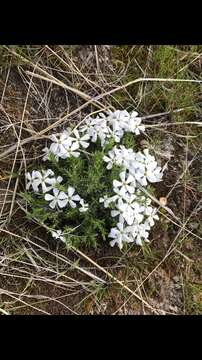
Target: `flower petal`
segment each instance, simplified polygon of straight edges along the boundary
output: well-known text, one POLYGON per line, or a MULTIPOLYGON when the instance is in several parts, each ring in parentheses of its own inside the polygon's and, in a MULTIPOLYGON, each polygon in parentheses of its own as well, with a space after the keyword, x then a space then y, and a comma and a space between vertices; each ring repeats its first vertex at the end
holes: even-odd
POLYGON ((80 201, 80 199, 81 199, 79 195, 74 195, 73 197, 72 195, 72 200, 76 201, 80 201))
POLYGON ((120 181, 114 180, 113 181, 113 185, 114 187, 118 187, 122 186, 122 183, 120 181))
MULTIPOLYGON (((39 192, 38 185, 39 185, 38 182, 34 181, 32 184, 32 189, 33 187, 34 192, 39 192)), ((31 184, 31 183, 30 182, 30 184, 31 184)))
POLYGON ((58 140, 55 134, 52 134, 50 137, 50 138, 53 142, 57 142, 58 140))
POLYGON ((73 151, 79 149, 79 145, 78 142, 74 142, 71 147, 71 151, 73 151))
POLYGON ((132 194, 132 192, 133 194, 135 190, 133 186, 127 185, 125 187, 128 192, 132 194))
POLYGON ((110 241, 110 246, 113 247, 114 247, 114 246, 116 243, 117 242, 116 239, 110 241))
POLYGON ((57 197, 59 193, 59 189, 55 188, 54 187, 53 192, 55 197, 57 197))
POLYGON ((89 134, 86 134, 82 136, 81 140, 84 141, 91 139, 90 138, 89 134))
POLYGON ((79 211, 82 213, 88 211, 88 207, 83 207, 79 208, 79 211))
POLYGON ((142 245, 142 241, 139 235, 136 239, 136 244, 141 246, 142 245))
POLYGON ((73 133, 77 139, 80 139, 80 137, 79 133, 77 129, 75 129, 74 128, 73 133))
POLYGON ((77 159, 79 157, 80 153, 78 152, 72 152, 72 156, 76 157, 77 159))
POLYGON ((118 246, 121 251, 123 247, 123 244, 120 238, 117 243, 118 243, 118 246))
POLYGON ((58 206, 61 208, 63 208, 67 205, 68 201, 67 199, 62 200, 58 199, 58 206))
POLYGON ((45 177, 52 176, 54 176, 54 172, 50 169, 49 168, 46 172, 45 177))
POLYGON ((107 168, 108 170, 112 169, 112 163, 108 163, 107 168))
POLYGON ((110 231, 109 235, 107 236, 114 238, 116 238, 119 233, 118 229, 116 228, 112 228, 110 231))
POLYGON ((58 176, 56 180, 57 180, 58 183, 61 183, 63 180, 64 179, 60 176, 58 176))
POLYGON ((114 217, 115 217, 120 214, 120 212, 116 210, 112 210, 111 212, 111 216, 114 217))
POLYGON ((121 177, 119 178, 123 181, 121 182, 125 182, 126 178, 126 172, 124 171, 122 172, 121 172, 119 176, 121 177))
POLYGON ((75 188, 71 186, 69 186, 68 189, 68 194, 70 197, 74 194, 75 190, 75 188))
POLYGON ((69 203, 72 208, 76 208, 76 203, 71 200, 70 199, 69 203))
POLYGON ((31 182, 28 182, 26 186, 26 190, 30 190, 29 189, 31 185, 31 182))
POLYGON ((35 171, 34 176, 35 177, 41 179, 42 179, 42 175, 40 171, 35 171))
POLYGON ((87 148, 89 145, 90 144, 84 141, 80 141, 80 143, 83 148, 87 148))
POLYGON ((49 205, 52 209, 54 209, 56 205, 57 202, 54 198, 53 201, 50 202, 49 205))
POLYGON ((42 182, 42 192, 45 193, 49 190, 48 189, 45 183, 46 182, 42 182))
POLYGON ((67 196, 65 192, 61 191, 58 196, 58 199, 61 200, 67 199, 67 196))
POLYGON ((46 178, 45 180, 45 184, 46 183, 50 185, 54 185, 52 184, 56 183, 56 179, 54 178, 46 178))
POLYGON ((135 182, 135 181, 134 177, 130 174, 129 175, 126 182, 127 184, 135 182))
POLYGON ((54 153, 55 154, 59 153, 58 152, 58 144, 54 142, 55 143, 52 143, 50 147, 50 151, 54 153))
POLYGON ((103 156, 103 160, 106 162, 108 162, 112 160, 107 156, 103 156))
POLYGON ((54 199, 54 196, 50 194, 45 194, 45 199, 46 201, 50 201, 54 199))

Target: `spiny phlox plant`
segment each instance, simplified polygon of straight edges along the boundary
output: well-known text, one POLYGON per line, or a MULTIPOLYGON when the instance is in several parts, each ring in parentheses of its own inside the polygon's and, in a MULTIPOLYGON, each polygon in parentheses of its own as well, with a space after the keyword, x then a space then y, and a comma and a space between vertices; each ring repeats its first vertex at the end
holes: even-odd
POLYGON ((33 214, 49 224, 53 238, 66 243, 78 239, 77 244, 80 245, 79 238, 83 243, 87 242, 88 234, 94 233, 94 241, 100 236, 104 239, 108 236, 111 246, 117 245, 121 249, 125 243, 135 243, 140 246, 145 242, 149 242, 149 233, 155 221, 159 219, 156 208, 151 205, 151 199, 143 194, 139 186, 150 188, 149 183, 155 183, 162 180, 163 172, 154 157, 150 155, 148 148, 142 151, 134 151, 135 144, 135 137, 145 132, 145 128, 136 110, 130 113, 125 110, 117 110, 113 112, 100 113, 95 117, 88 116, 76 129, 67 128, 60 133, 50 135, 51 144, 43 150, 43 160, 52 164, 52 168, 37 170, 26 173, 26 191, 32 190, 30 201, 35 209, 33 214), (129 140, 123 138, 128 134, 131 134, 129 140), (132 147, 126 147, 127 141, 132 147), (73 179, 76 184, 72 183, 73 179))

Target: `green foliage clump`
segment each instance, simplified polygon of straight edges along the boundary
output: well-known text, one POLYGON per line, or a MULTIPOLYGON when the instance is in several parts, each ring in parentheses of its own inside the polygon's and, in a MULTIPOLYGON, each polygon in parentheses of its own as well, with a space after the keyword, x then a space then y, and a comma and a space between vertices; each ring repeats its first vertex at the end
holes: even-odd
MULTIPOLYGON (((76 189, 76 193, 88 203, 89 207, 88 211, 83 213, 79 212, 78 208, 72 208, 68 206, 62 209, 51 209, 48 203, 44 198, 44 194, 38 194, 26 192, 22 194, 23 198, 30 204, 27 216, 30 220, 34 219, 50 229, 57 228, 63 228, 67 241, 67 245, 92 247, 96 248, 101 241, 105 241, 108 233, 112 225, 116 224, 110 216, 110 212, 105 209, 99 199, 105 195, 109 196, 113 196, 112 187, 113 179, 119 179, 120 167, 114 165, 110 171, 106 169, 106 164, 103 160, 103 157, 114 144, 112 141, 104 149, 98 146, 94 151, 83 151, 78 158, 72 157, 57 162, 53 156, 50 156, 46 168, 51 168, 58 176, 62 176, 63 180, 62 184, 57 185, 59 190, 64 191, 71 185, 76 189)), ((134 137, 129 134, 124 135, 123 144, 135 149, 135 142, 134 137)), ((92 143, 91 147, 95 146, 92 143)), ((42 168, 37 169, 42 171, 42 168)))

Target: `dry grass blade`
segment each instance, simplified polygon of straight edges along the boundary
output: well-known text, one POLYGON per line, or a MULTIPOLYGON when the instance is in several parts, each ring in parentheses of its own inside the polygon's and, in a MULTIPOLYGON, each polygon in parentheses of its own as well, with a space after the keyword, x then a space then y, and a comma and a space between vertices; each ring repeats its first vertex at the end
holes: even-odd
POLYGON ((86 255, 78 249, 72 247, 76 253, 77 253, 94 265, 97 268, 108 276, 109 278, 113 280, 123 288, 129 292, 133 296, 143 303, 147 308, 153 312, 153 313, 158 314, 159 312, 146 301, 132 290, 126 285, 121 281, 114 276, 109 272, 102 267, 86 255))
POLYGON ((82 98, 87 101, 91 101, 95 103, 95 107, 96 106, 100 109, 102 109, 102 104, 99 104, 99 102, 93 99, 89 96, 85 94, 79 90, 71 87, 58 80, 54 78, 48 74, 46 72, 47 76, 47 77, 37 74, 34 73, 29 71, 26 71, 26 74, 39 79, 47 81, 53 84, 55 84, 78 95, 82 98))

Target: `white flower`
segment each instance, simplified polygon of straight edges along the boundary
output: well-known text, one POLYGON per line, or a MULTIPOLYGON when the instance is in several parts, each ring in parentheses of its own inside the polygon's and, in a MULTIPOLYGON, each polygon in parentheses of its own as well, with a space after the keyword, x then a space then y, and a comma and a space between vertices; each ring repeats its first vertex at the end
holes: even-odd
POLYGON ((142 186, 146 186, 148 182, 148 181, 152 183, 158 182, 161 181, 163 174, 160 167, 158 167, 156 162, 151 162, 151 163, 146 165, 143 173, 142 169, 139 169, 134 172, 133 173, 133 169, 131 172, 136 179, 142 186))
POLYGON ((155 160, 155 158, 148 153, 148 149, 146 149, 142 152, 134 153, 134 160, 130 162, 129 166, 127 167, 129 171, 142 186, 146 186, 148 182, 148 181, 152 183, 161 181, 163 174, 160 168, 155 160))
POLYGON ((121 130, 111 130, 109 127, 109 133, 110 137, 112 137, 115 141, 116 142, 120 142, 122 137, 123 137, 124 133, 124 131, 120 129, 121 130))
POLYGON ((124 224, 122 223, 117 223, 117 228, 112 228, 108 236, 111 238, 113 238, 114 239, 110 241, 110 244, 112 247, 117 243, 120 249, 122 249, 123 245, 123 242, 133 242, 132 236, 131 238, 130 235, 130 227, 125 227, 124 229, 124 224))
POLYGON ((75 208, 76 206, 76 202, 81 200, 80 196, 78 194, 74 195, 75 192, 75 188, 71 187, 73 186, 69 186, 67 190, 67 203, 69 203, 72 208, 75 208))
POLYGON ((112 210, 111 212, 111 216, 114 217, 119 216, 119 222, 123 223, 125 219, 128 225, 132 225, 134 221, 134 212, 131 206, 130 206, 121 199, 118 199, 118 203, 116 205, 116 209, 118 210, 112 210))
POLYGON ((122 171, 124 172, 121 172, 119 176, 120 176, 121 182, 116 180, 113 181, 113 187, 116 188, 122 187, 124 188, 126 192, 133 193, 134 193, 135 189, 135 179, 131 174, 127 174, 126 171, 122 171))
POLYGON ((128 199, 127 194, 125 187, 121 187, 120 190, 118 187, 114 187, 113 190, 114 191, 116 195, 113 196, 113 198, 114 200, 123 199, 127 201, 126 199, 128 199))
POLYGON ((76 128, 75 130, 74 128, 73 133, 76 139, 74 139, 74 140, 79 147, 80 145, 84 148, 87 148, 89 146, 89 142, 86 141, 90 139, 90 138, 89 134, 86 134, 82 136, 80 136, 79 132, 76 128))
POLYGON ((65 145, 66 147, 68 143, 69 145, 72 143, 72 139, 69 136, 68 132, 64 131, 57 137, 55 134, 54 136, 54 134, 50 136, 50 138, 52 141, 52 143, 50 147, 50 151, 55 155, 61 157, 59 156, 65 152, 65 145))
POLYGON ((149 154, 149 149, 147 148, 143 150, 143 153, 145 157, 147 163, 155 161, 155 157, 154 156, 149 154))
MULTIPOLYGON (((41 150, 45 153, 42 159, 44 161, 45 161, 49 160, 49 156, 52 152, 51 151, 48 147, 45 147, 45 148, 41 150)), ((58 160, 58 157, 57 158, 58 160)))
POLYGON ((86 212, 88 210, 89 206, 86 202, 85 204, 83 199, 81 199, 79 203, 81 206, 79 209, 80 212, 86 212))
POLYGON ((57 182, 60 183, 61 183, 63 179, 60 176, 56 179, 54 176, 54 172, 50 169, 46 170, 38 171, 35 172, 36 182, 38 186, 41 185, 43 193, 45 193, 51 190, 57 182), (47 186, 48 185, 50 186, 47 186))
POLYGON ((59 239, 63 242, 65 242, 65 238, 62 232, 62 230, 53 230, 55 231, 51 231, 53 232, 51 233, 53 238, 58 239, 59 239))
MULTIPOLYGON (((135 194, 125 193, 125 191, 122 195, 122 197, 129 205, 133 204, 136 199, 137 199, 137 195, 135 194)), ((115 189, 114 190, 115 192, 115 189)))
POLYGON ((113 138, 116 142, 120 142, 120 141, 124 134, 124 132, 134 132, 137 136, 140 132, 145 130, 144 125, 141 125, 141 118, 137 117, 138 113, 134 111, 130 114, 125 110, 117 110, 113 112, 109 111, 107 116, 101 113, 94 119, 90 117, 86 119, 85 124, 80 127, 80 132, 86 132, 90 137, 92 142, 96 142, 98 138, 100 139, 102 148, 106 143, 106 139, 113 138))
POLYGON ((108 152, 108 156, 104 156, 103 159, 104 161, 108 163, 106 168, 109 170, 112 169, 113 166, 115 162, 116 156, 115 152, 112 150, 108 152))
POLYGON ((106 141, 106 137, 109 137, 109 132, 110 130, 107 124, 106 118, 105 115, 101 114, 99 115, 103 117, 101 117, 97 116, 95 119, 91 118, 86 119, 86 124, 81 127, 81 131, 84 132, 84 131, 88 134, 91 139, 92 142, 96 142, 98 138, 99 138, 101 142, 101 146, 103 147, 106 141))
POLYGON ((148 238, 149 234, 150 233, 146 230, 150 230, 150 227, 146 224, 143 223, 143 224, 138 225, 137 230, 136 237, 135 241, 137 245, 142 245, 142 241, 149 242, 148 238))
POLYGON ((144 171, 146 165, 147 165, 154 162, 155 160, 155 158, 149 154, 149 150, 144 148, 143 153, 139 151, 140 152, 135 153, 135 158, 136 162, 133 166, 140 169, 144 171), (135 165, 136 163, 136 167, 135 165))
POLYGON ((119 164, 124 166, 127 169, 129 169, 131 163, 134 159, 134 155, 135 155, 134 151, 131 149, 127 149, 125 146, 121 145, 120 145, 119 149, 117 148, 115 148, 116 160, 116 164, 119 165, 119 164))
POLYGON ((53 188, 56 187, 56 184, 60 184, 63 180, 64 179, 60 176, 59 176, 55 178, 54 179, 52 185, 53 188))
POLYGON ((99 200, 99 203, 103 203, 105 208, 108 208, 110 203, 115 200, 112 198, 114 197, 109 197, 106 195, 105 194, 103 198, 102 196, 99 200))
MULTIPOLYGON (((136 111, 132 111, 130 115, 127 110, 117 110, 114 112, 110 112, 108 117, 108 121, 113 130, 114 133, 118 132, 122 133, 127 132, 131 132, 137 134, 135 135, 139 135, 141 131, 145 131, 145 129, 144 125, 141 125, 141 121, 142 121, 140 117, 138 117, 138 113, 136 111)), ((123 135, 119 136, 122 137, 123 135)))
POLYGON ((101 146, 103 147, 104 146, 106 142, 106 138, 109 137, 109 128, 107 126, 103 125, 99 126, 95 126, 93 132, 92 138, 92 142, 96 142, 97 140, 97 138, 99 138, 101 142, 101 146))
POLYGON ((62 159, 65 159, 72 156, 75 157, 79 157, 80 153, 81 152, 74 151, 79 149, 79 144, 77 142, 69 143, 71 142, 68 142, 64 143, 64 152, 59 154, 62 159))
POLYGON ((88 145, 85 140, 89 139, 89 135, 84 135, 81 139, 78 132, 75 128, 74 132, 75 138, 70 136, 71 129, 67 128, 69 129, 64 130, 62 133, 57 136, 55 135, 51 135, 50 138, 53 142, 50 147, 50 152, 52 152, 56 157, 60 157, 64 159, 68 157, 73 156, 78 157, 80 153, 75 151, 75 150, 79 149, 80 143, 83 147, 87 147, 88 145))
POLYGON ((128 127, 128 122, 130 118, 130 114, 125 110, 117 110, 114 112, 110 112, 108 118, 108 120, 114 131, 125 129, 125 131, 128 127))
POLYGON ((145 211, 145 215, 148 216, 146 220, 146 223, 150 225, 148 226, 151 226, 151 228, 154 224, 154 219, 158 220, 159 218, 160 217, 156 214, 157 210, 157 209, 150 206, 146 207, 145 211))
POLYGON ((138 152, 133 154, 133 158, 129 163, 129 170, 131 174, 136 177, 137 172, 138 173, 141 173, 143 175, 145 171, 146 164, 146 160, 144 154, 140 152, 138 152))
POLYGON ((50 169, 46 170, 38 171, 33 170, 31 175, 29 172, 28 174, 27 172, 26 177, 29 181, 26 187, 27 191, 29 189, 32 184, 32 187, 35 192, 39 192, 39 186, 41 185, 43 193, 45 193, 49 191, 55 187, 57 183, 61 183, 63 179, 60 175, 56 178, 55 179, 54 172, 50 169))
POLYGON ((137 169, 134 173, 132 169, 131 174, 134 176, 138 183, 139 183, 143 186, 145 186, 149 183, 147 183, 147 179, 145 175, 145 173, 141 172, 143 171, 138 170, 137 169))
POLYGON ((90 117, 88 117, 85 121, 83 126, 82 124, 79 128, 79 130, 82 132, 86 132, 84 133, 90 134, 92 127, 93 129, 92 121, 93 123, 93 119, 90 117))
POLYGON ((145 175, 150 182, 153 183, 158 182, 162 180, 163 173, 161 171, 161 167, 157 166, 155 167, 154 163, 149 164, 151 165, 147 165, 146 171, 145 175))
POLYGON ((134 133, 136 134, 134 135, 139 135, 141 131, 144 132, 145 130, 145 126, 143 125, 141 125, 141 120, 142 122, 141 118, 137 117, 138 113, 135 111, 134 110, 131 114, 128 124, 128 131, 134 133))
POLYGON ((68 200, 67 201, 67 196, 62 190, 61 193, 58 189, 54 188, 53 191, 53 195, 49 194, 45 194, 45 199, 46 201, 50 201, 49 205, 53 210, 57 204, 60 208, 64 208, 67 204, 68 200))
POLYGON ((34 170, 33 169, 32 173, 27 172, 25 175, 25 176, 28 181, 26 186, 26 190, 30 190, 29 189, 31 185, 34 191, 35 192, 39 192, 38 185, 39 187, 39 182, 36 178, 36 171, 34 170))
POLYGON ((141 223, 143 221, 144 217, 143 212, 145 208, 139 204, 139 203, 135 201, 130 204, 131 209, 132 207, 133 213, 134 219, 135 219, 137 223, 141 223))
POLYGON ((108 156, 104 156, 103 159, 104 161, 108 163, 107 165, 107 169, 111 169, 114 163, 115 165, 121 166, 123 164, 123 160, 121 150, 115 146, 114 145, 113 149, 108 152, 108 156))

